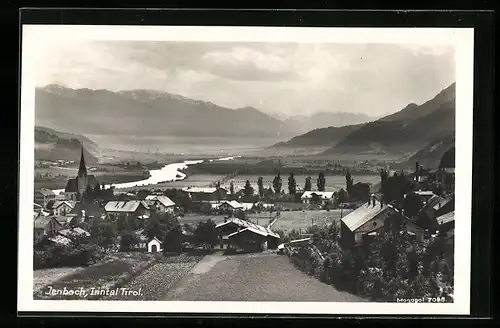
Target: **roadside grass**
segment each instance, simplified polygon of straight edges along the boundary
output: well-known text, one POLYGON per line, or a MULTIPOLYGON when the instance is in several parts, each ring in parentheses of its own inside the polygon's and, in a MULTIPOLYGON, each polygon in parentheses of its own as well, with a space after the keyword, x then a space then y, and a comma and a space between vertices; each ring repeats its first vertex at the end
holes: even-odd
POLYGON ((85 267, 63 267, 61 268, 53 268, 34 270, 33 273, 33 288, 35 292, 50 284, 66 276, 70 275, 79 271, 85 269, 85 267))
MULTIPOLYGON (((49 291, 49 286, 56 290, 76 290, 82 288, 89 292, 91 288, 98 289, 111 289, 120 287, 136 275, 141 272, 154 263, 159 258, 164 255, 160 253, 151 253, 130 252, 126 253, 117 253, 110 255, 106 260, 82 269, 51 282, 49 284, 34 291, 34 299, 47 300, 71 300, 82 299, 82 296, 74 295, 46 295, 45 293, 49 291)), ((89 296, 84 299, 97 299, 97 296, 93 297, 88 293, 89 296)))

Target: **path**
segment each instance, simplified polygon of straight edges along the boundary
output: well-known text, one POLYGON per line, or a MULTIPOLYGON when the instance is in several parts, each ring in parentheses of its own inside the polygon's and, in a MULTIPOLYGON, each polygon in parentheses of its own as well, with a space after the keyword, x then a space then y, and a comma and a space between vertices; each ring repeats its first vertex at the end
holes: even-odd
POLYGON ((201 261, 167 293, 164 300, 173 301, 316 301, 331 302, 364 301, 360 298, 348 293, 338 291, 331 286, 323 283, 316 279, 301 272, 292 265, 287 257, 270 251, 263 253, 225 256, 220 253, 207 256, 201 261))

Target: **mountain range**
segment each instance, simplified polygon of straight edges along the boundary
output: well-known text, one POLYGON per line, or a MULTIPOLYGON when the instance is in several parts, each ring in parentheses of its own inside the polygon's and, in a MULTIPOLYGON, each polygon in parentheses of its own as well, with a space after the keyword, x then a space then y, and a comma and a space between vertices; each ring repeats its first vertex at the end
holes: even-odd
POLYGON ((455 82, 428 101, 420 105, 412 103, 397 112, 367 123, 340 127, 332 127, 317 129, 293 138, 286 142, 279 143, 271 146, 276 149, 285 148, 321 147, 329 143, 329 147, 321 155, 350 154, 390 154, 397 157, 413 160, 420 157, 423 162, 433 163, 450 147, 454 145, 455 123, 455 82))
POLYGON ((209 102, 195 100, 169 93, 149 90, 135 90, 115 92, 106 90, 72 89, 53 84, 42 88, 37 88, 35 98, 36 125, 81 134, 153 136, 204 137, 229 137, 286 139, 310 130, 331 125, 346 125, 368 120, 368 116, 345 113, 320 113, 307 117, 298 117, 283 119, 270 115, 252 107, 233 109, 222 107, 209 102))

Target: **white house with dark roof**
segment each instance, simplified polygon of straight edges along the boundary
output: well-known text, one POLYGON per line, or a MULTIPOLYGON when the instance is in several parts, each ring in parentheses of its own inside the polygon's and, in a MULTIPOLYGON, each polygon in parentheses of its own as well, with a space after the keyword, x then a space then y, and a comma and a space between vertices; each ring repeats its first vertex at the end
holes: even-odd
POLYGON ((403 227, 407 230, 409 234, 414 235, 416 240, 420 242, 423 240, 424 230, 411 221, 391 205, 385 204, 374 198, 361 206, 341 219, 341 242, 343 246, 352 246, 361 245, 367 237, 374 236, 387 229, 388 219, 395 216, 402 221, 403 227))
POLYGON ((232 246, 255 249, 259 248, 262 250, 269 248, 276 248, 280 239, 280 236, 269 228, 258 225, 251 222, 235 218, 230 218, 224 222, 216 225, 216 229, 221 237, 223 242, 232 246))
POLYGON ((158 212, 163 213, 173 213, 176 206, 176 205, 171 199, 166 196, 160 195, 148 195, 145 199, 146 204, 148 205, 150 209, 154 209, 158 212))
POLYGON ((104 209, 107 215, 111 218, 115 218, 119 216, 124 215, 130 218, 130 216, 142 219, 148 218, 150 213, 148 204, 144 201, 136 200, 130 200, 128 201, 110 201, 105 205, 104 209))
POLYGON ((325 205, 325 204, 330 202, 330 203, 334 201, 334 192, 318 191, 306 191, 302 194, 301 199, 304 204, 318 204, 325 205))
POLYGON ((182 191, 188 194, 192 201, 198 202, 207 201, 214 201, 225 200, 227 196, 227 190, 223 188, 218 189, 214 187, 187 187, 182 189, 182 191))
POLYGON ((76 204, 76 202, 75 201, 57 200, 55 202, 51 203, 47 206, 47 209, 51 211, 53 215, 60 216, 64 216, 68 214, 72 211, 76 204))
POLYGON ((37 204, 41 205, 45 208, 47 204, 51 201, 55 201, 56 199, 56 194, 51 190, 44 188, 39 189, 35 190, 34 195, 34 202, 37 204))

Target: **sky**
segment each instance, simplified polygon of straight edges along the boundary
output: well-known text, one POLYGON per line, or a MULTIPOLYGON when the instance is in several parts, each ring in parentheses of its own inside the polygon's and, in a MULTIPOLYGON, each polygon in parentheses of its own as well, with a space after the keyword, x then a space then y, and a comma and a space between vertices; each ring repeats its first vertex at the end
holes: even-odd
POLYGON ((450 46, 427 46, 415 44, 390 44, 288 43, 182 42, 122 41, 91 41, 59 42, 55 41, 39 50, 35 85, 41 87, 52 83, 72 88, 105 89, 112 91, 139 89, 159 90, 231 108, 253 107, 268 113, 283 116, 306 115, 318 112, 344 112, 363 113, 374 118, 398 111, 410 103, 422 104, 455 81, 454 49, 450 46))

